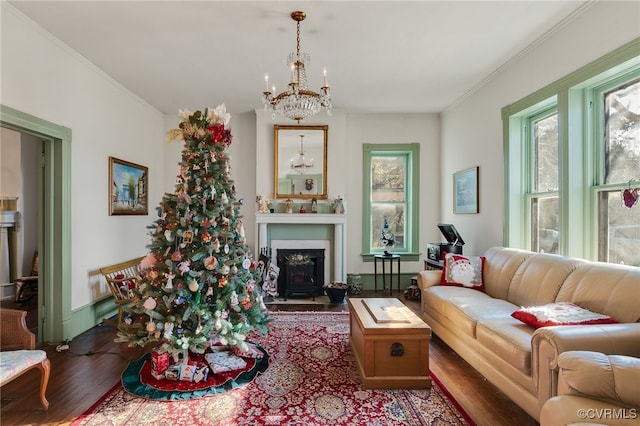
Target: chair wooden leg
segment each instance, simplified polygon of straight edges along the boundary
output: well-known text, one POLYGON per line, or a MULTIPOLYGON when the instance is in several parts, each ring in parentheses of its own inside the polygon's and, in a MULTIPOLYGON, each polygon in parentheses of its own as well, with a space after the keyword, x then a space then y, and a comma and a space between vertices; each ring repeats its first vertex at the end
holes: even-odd
POLYGON ((49 404, 48 400, 46 398, 46 392, 50 375, 50 360, 46 357, 38 367, 41 371, 40 396, 39 394, 41 405, 43 406, 44 410, 48 410, 49 404))
POLYGON ((15 302, 17 303, 21 301, 21 298, 25 283, 18 281, 15 284, 15 302))
POLYGON ((102 322, 103 324, 111 326, 117 328, 118 326, 117 322, 112 320, 108 318, 103 318, 102 322))
POLYGON ((122 323, 123 319, 123 306, 121 305, 119 306, 118 315, 118 325, 119 327, 122 323))

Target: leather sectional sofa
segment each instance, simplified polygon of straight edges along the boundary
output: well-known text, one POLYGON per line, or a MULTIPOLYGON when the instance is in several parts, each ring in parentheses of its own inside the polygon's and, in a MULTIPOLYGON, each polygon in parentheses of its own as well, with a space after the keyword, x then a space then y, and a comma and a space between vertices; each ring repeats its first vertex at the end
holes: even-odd
POLYGON ((432 270, 422 271, 418 274, 423 318, 431 327, 432 331, 492 383, 535 419, 540 421, 540 409, 548 399, 558 394, 558 356, 565 351, 581 350, 640 357, 640 268, 628 266, 588 261, 580 259, 502 247, 493 247, 486 251, 483 272, 484 291, 463 287, 441 285, 442 271, 432 270), (539 306, 555 302, 570 302, 587 310, 612 317, 618 324, 580 325, 563 325, 535 328, 512 317, 513 312, 523 307, 539 306))

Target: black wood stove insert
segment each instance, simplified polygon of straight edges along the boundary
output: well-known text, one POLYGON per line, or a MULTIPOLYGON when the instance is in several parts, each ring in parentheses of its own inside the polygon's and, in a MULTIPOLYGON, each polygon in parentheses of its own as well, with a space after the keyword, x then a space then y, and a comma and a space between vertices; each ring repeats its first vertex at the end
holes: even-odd
POLYGON ((283 295, 285 301, 291 295, 311 295, 315 301, 315 296, 323 294, 324 276, 324 259, 325 261, 324 249, 277 249, 277 265, 280 269, 280 273, 278 279, 278 292, 283 295))

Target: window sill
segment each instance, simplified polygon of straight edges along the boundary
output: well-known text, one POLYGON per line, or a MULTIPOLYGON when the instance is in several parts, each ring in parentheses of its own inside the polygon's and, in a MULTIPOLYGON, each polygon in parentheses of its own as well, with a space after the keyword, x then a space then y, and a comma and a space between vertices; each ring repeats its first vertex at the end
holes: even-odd
MULTIPOLYGON (((419 261, 420 259, 421 253, 398 252, 392 252, 392 254, 401 256, 401 261, 419 261)), ((369 253, 365 254, 361 254, 363 262, 374 262, 374 256, 384 254, 382 253, 369 253)))

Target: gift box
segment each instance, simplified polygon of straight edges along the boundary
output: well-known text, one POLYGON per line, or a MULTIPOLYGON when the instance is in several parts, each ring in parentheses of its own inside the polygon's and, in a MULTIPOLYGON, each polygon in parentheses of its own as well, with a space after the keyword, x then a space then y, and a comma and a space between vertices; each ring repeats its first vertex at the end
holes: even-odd
POLYGON ((181 366, 179 378, 183 381, 193 381, 195 375, 197 371, 197 367, 194 365, 187 364, 181 366))
POLYGON ((217 352, 213 353, 209 353, 205 354, 205 358, 209 365, 213 373, 218 373, 242 369, 246 368, 246 361, 240 357, 236 355, 232 354, 228 352, 217 352))
POLYGON ((193 381, 197 383, 198 383, 202 381, 206 381, 208 376, 209 368, 209 367, 204 366, 200 366, 198 367, 197 367, 196 371, 193 377, 193 381))
POLYGON ((241 357, 250 358, 260 359, 264 356, 263 352, 258 349, 255 345, 251 343, 247 343, 247 349, 243 350, 238 347, 233 348, 236 355, 241 357))
POLYGON ((169 367, 165 372, 164 374, 166 379, 172 380, 176 380, 180 377, 180 373, 181 367, 180 369, 180 364, 176 364, 169 366, 169 367))
POLYGON ((156 375, 161 377, 164 376, 165 371, 169 368, 170 364, 170 356, 169 352, 159 353, 155 350, 151 352, 152 369, 152 373, 157 379, 156 375))

